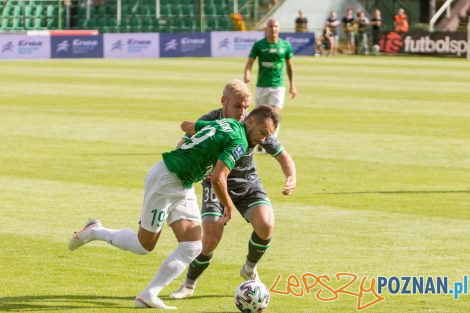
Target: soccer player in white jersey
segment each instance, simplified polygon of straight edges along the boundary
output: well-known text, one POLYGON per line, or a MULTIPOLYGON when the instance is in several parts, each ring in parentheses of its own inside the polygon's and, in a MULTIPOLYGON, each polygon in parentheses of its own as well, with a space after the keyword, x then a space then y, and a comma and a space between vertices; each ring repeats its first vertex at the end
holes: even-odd
MULTIPOLYGON (((214 121, 182 122, 182 131, 196 133, 177 149, 163 154, 163 160, 159 162, 150 170, 145 179, 144 199, 137 233, 126 229, 116 230, 103 227, 99 220, 91 220, 82 228, 74 233, 69 243, 69 249, 74 250, 91 241, 96 240, 104 241, 115 247, 137 254, 145 255, 153 250, 161 233, 164 221, 171 227, 178 242, 178 247, 161 265, 157 274, 149 284, 135 299, 135 307, 149 307, 165 309, 177 309, 165 304, 158 296, 162 289, 179 276, 184 270, 201 252, 201 219, 196 197, 192 184, 202 179, 211 172, 211 181, 215 194, 227 209, 220 222, 225 224, 230 220, 236 209, 227 191, 227 177, 238 159, 246 153, 248 147, 253 147, 262 142, 274 132, 278 122, 278 115, 269 107, 265 106, 254 111, 254 115, 243 124, 233 119, 226 119, 214 121)), ((251 98, 247 85, 239 80, 232 80, 225 86, 224 94, 239 101, 251 98)))

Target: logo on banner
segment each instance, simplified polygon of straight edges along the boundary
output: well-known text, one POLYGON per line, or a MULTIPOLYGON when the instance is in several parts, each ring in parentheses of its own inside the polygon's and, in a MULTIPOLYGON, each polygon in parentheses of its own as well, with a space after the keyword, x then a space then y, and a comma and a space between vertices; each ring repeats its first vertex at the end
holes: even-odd
POLYGON ((122 50, 124 46, 124 42, 123 44, 122 40, 119 40, 112 44, 112 46, 111 51, 120 50, 122 50))
POLYGON ((289 36, 284 39, 288 41, 293 45, 308 45, 311 41, 311 39, 309 38, 303 37, 305 38, 298 38, 289 36))
POLYGON ((401 49, 403 46, 403 41, 399 33, 393 32, 391 32, 381 38, 379 42, 382 51, 386 53, 398 53, 401 49))
POLYGON ((96 40, 91 40, 73 39, 71 44, 70 45, 69 40, 64 40, 58 44, 57 43, 56 49, 56 53, 63 52, 68 52, 71 47, 74 54, 85 54, 89 52, 89 51, 93 51, 98 45, 98 41, 96 40))
POLYGON ((206 43, 206 39, 202 38, 195 38, 183 37, 180 42, 181 48, 181 50, 183 53, 195 51, 201 49, 206 43))
POLYGON ((165 44, 165 51, 176 50, 178 49, 178 43, 176 39, 173 39, 171 40, 165 44))
POLYGON ((227 38, 225 38, 219 42, 218 45, 218 49, 226 48, 228 49, 230 44, 230 40, 227 38))
POLYGON ((62 43, 57 44, 56 49, 57 54, 59 52, 68 52, 69 46, 70 48, 70 44, 67 39, 61 42, 62 43))
POLYGON ((466 54, 469 48, 468 44, 466 40, 460 40, 449 37, 451 36, 446 36, 442 38, 431 38, 427 35, 418 38, 414 38, 410 36, 406 36, 404 40, 404 52, 409 53, 441 54, 456 54, 457 56, 461 56, 466 54))
POLYGON ((12 41, 8 42, 2 46, 2 48, 1 53, 8 52, 13 52, 13 48, 15 47, 12 41))

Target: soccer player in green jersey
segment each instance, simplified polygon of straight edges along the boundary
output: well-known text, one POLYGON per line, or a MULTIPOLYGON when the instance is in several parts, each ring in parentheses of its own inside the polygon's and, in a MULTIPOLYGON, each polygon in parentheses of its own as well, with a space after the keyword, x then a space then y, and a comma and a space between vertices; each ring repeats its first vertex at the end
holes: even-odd
MULTIPOLYGON (((291 46, 289 42, 278 37, 280 30, 278 21, 271 19, 266 26, 266 37, 256 42, 253 46, 245 67, 244 78, 245 83, 251 82, 251 69, 257 57, 258 59, 258 76, 256 86, 256 94, 255 101, 257 106, 265 104, 275 107, 278 112, 283 108, 285 96, 285 85, 283 72, 285 63, 287 66, 287 70, 290 86, 289 93, 292 99, 297 93, 294 76, 294 66, 292 60, 293 55, 291 46)), ((279 125, 275 133, 276 138, 279 132, 279 125)))
MULTIPOLYGON (((278 115, 271 107, 262 106, 255 110, 246 122, 241 123, 234 119, 224 119, 213 121, 184 122, 180 125, 183 131, 196 134, 188 139, 177 149, 163 154, 163 160, 154 165, 145 178, 144 187, 144 197, 139 224, 138 233, 126 229, 116 230, 103 227, 99 220, 91 220, 73 235, 69 243, 69 249, 74 250, 91 241, 96 240, 104 241, 115 247, 137 254, 147 255, 156 245, 165 220, 172 229, 178 242, 178 248, 165 259, 152 281, 135 299, 135 307, 149 307, 165 309, 176 309, 176 307, 168 306, 158 297, 161 290, 181 274, 189 263, 200 254, 202 248, 201 239, 201 218, 194 189, 192 185, 210 173, 212 186, 217 197, 226 208, 225 213, 220 221, 227 224, 236 210, 227 190, 227 177, 237 161, 245 154, 249 147, 253 147, 262 142, 274 132, 278 122, 278 115)), ((251 97, 248 87, 241 80, 233 80, 226 85, 227 92, 232 97, 244 99, 251 97)))
MULTIPOLYGON (((275 219, 274 209, 258 175, 254 160, 254 149, 249 148, 248 152, 237 161, 227 180, 228 192, 238 211, 254 229, 248 240, 248 249, 245 262, 240 269, 240 274, 245 280, 259 279, 257 268, 259 263, 269 248, 274 229, 275 219)), ((178 290, 170 294, 170 298, 181 299, 189 297, 194 294, 198 280, 210 265, 215 251, 221 241, 224 231, 224 224, 219 222, 224 215, 224 207, 215 195, 209 179, 203 179, 202 184, 202 224, 203 232, 201 253, 189 266, 185 280, 178 290)), ((296 173, 295 164, 291 156, 275 137, 271 136, 260 144, 279 164, 285 176, 285 182, 281 193, 289 197, 296 189, 296 173)), ((235 101, 223 96, 221 99, 222 107, 203 115, 199 120, 211 121, 226 118, 233 118, 241 121, 245 119, 250 103, 235 101)))

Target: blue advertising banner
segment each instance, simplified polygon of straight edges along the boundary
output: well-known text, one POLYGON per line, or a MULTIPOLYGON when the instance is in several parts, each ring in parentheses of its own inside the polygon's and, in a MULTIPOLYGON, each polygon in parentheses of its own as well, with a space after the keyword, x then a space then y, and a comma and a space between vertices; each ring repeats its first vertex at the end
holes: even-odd
POLYGON ((50 36, 38 36, 16 35, 0 35, 0 59, 50 59, 50 36))
POLYGON ((159 33, 110 33, 108 34, 104 34, 104 58, 159 58, 159 33))
POLYGON ((315 54, 315 34, 308 32, 298 32, 294 33, 280 33, 280 37, 290 42, 292 46, 293 51, 294 55, 300 55, 311 56, 315 54))
POLYGON ((160 57, 210 57, 211 55, 210 33, 160 33, 160 57))
POLYGON ((51 36, 51 58, 103 58, 103 38, 101 34, 96 36, 51 36))

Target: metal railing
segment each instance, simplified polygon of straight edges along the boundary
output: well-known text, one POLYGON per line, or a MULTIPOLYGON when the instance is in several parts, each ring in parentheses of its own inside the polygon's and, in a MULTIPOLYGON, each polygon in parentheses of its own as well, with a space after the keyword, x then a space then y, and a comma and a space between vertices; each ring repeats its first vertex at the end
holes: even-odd
POLYGON ((446 10, 447 17, 450 17, 450 11, 451 5, 454 0, 447 0, 436 13, 431 19, 429 23, 429 30, 430 32, 434 32, 434 27, 437 21, 446 10))

